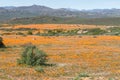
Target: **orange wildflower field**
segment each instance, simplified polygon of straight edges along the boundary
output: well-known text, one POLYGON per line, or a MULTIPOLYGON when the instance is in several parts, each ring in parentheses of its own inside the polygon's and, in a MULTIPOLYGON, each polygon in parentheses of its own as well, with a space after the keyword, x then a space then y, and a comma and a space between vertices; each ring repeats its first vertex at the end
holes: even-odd
POLYGON ((95 36, 97 37, 91 36, 57 36, 59 37, 51 36, 26 36, 11 35, 7 36, 2 36, 3 38, 3 43, 8 47, 5 49, 0 49, 0 80, 72 80, 81 73, 86 73, 91 77, 83 79, 81 78, 83 80, 111 80, 113 77, 115 80, 119 80, 120 78, 120 36, 95 36), (35 45, 41 50, 45 51, 48 55, 48 64, 55 64, 52 66, 44 66, 44 73, 40 73, 35 71, 34 68, 29 67, 31 66, 22 65, 18 65, 16 61, 19 57, 20 59, 21 52, 22 54, 24 44, 28 44, 26 43, 31 43, 35 45))
POLYGON ((99 28, 103 28, 103 29, 107 27, 105 26, 97 25, 99 26, 95 25, 87 25, 73 24, 30 24, 28 25, 16 25, 12 28, 14 29, 21 28, 30 28, 43 29, 67 29, 65 30, 70 29, 76 29, 80 28, 81 29, 85 29, 88 28, 86 29, 93 28, 97 28, 95 27, 99 28))

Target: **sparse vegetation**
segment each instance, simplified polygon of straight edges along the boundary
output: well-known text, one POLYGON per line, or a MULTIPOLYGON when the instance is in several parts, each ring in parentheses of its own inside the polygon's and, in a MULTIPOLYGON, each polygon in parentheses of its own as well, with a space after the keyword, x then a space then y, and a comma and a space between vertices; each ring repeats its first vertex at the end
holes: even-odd
POLYGON ((119 26, 120 24, 120 18, 119 17, 115 18, 117 17, 110 17, 106 18, 108 17, 102 18, 104 17, 100 18, 87 18, 73 17, 61 17, 47 16, 40 16, 36 17, 24 18, 19 18, 12 20, 9 21, 9 24, 80 24, 95 25, 102 25, 113 26, 117 26, 115 25, 119 26))
POLYGON ((87 32, 83 34, 88 35, 102 35, 106 33, 106 31, 104 30, 99 29, 101 28, 95 28, 91 29, 87 29, 87 32))
POLYGON ((8 47, 6 48, 1 48, 0 51, 0 79, 5 76, 9 79, 14 80, 19 79, 23 80, 24 79, 34 79, 32 80, 40 79, 45 80, 49 79, 52 80, 56 79, 61 80, 73 79, 77 80, 84 79, 98 80, 96 79, 108 80, 112 80, 113 79, 108 77, 112 77, 115 79, 120 79, 119 73, 120 55, 119 56, 120 50, 120 36, 113 34, 111 37, 111 33, 119 32, 119 28, 115 27, 90 25, 80 25, 76 24, 72 25, 65 24, 67 25, 57 24, 59 25, 47 24, 35 24, 33 25, 18 25, 16 26, 8 32, 7 30, 2 29, 1 33, 8 33, 12 31, 15 33, 21 32, 28 36, 14 35, 16 34, 4 35, 2 36, 3 40, 0 40, 8 47), (35 28, 37 30, 31 30, 33 34, 31 37, 31 35, 27 35, 27 32, 31 29, 29 28, 33 29, 35 28), (49 55, 44 58, 41 59, 41 53, 49 55), (27 30, 22 29, 20 30, 18 29, 22 27, 26 29, 27 30), (39 36, 34 35, 34 34, 38 34, 39 36), (47 34, 45 35, 40 35, 42 34, 47 34), (17 59, 17 64, 16 62, 17 59), (75 75, 78 74, 77 76, 75 75), (105 77, 108 76, 107 78, 105 77))
POLYGON ((107 29, 109 32, 106 34, 113 35, 120 35, 120 27, 112 27, 107 29))
POLYGON ((82 0, 71 1, 69 0, 24 0, 20 2, 14 2, 19 0, 1 0, 0 3, 1 4, 0 11, 0 80, 120 80, 120 8, 120 1, 116 0, 112 1, 108 0, 91 0, 90 3, 86 1, 82 0), (64 4, 68 4, 68 8, 62 8, 64 4), (44 5, 52 6, 53 8, 45 6, 44 5), (28 6, 26 5, 33 4, 35 5, 28 6), (106 8, 107 9, 96 9, 99 8, 106 8), (25 6, 19 6, 23 4, 25 6), (57 9, 57 7, 61 7, 61 8, 57 9), (92 8, 96 8, 93 11, 92 8), (108 9, 108 7, 111 8, 112 9, 108 9), (11 5, 13 4, 16 6, 11 5), (72 9, 77 8, 79 9, 72 9))

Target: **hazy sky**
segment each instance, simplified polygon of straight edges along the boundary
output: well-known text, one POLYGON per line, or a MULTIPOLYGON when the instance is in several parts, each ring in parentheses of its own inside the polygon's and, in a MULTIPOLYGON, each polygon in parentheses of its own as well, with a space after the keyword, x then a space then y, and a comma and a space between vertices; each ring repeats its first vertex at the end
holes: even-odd
POLYGON ((37 5, 42 5, 47 6, 53 8, 66 8, 81 9, 96 9, 100 8, 98 9, 109 8, 120 8, 120 0, 0 0, 0 6, 24 6, 36 4, 37 5))

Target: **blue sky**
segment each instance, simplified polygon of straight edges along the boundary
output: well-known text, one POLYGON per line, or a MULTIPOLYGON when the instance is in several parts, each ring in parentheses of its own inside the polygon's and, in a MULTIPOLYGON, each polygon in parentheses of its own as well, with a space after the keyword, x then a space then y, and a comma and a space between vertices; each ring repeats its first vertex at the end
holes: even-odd
POLYGON ((78 10, 85 9, 101 9, 110 8, 108 9, 113 8, 120 8, 120 0, 0 0, 0 6, 26 6, 35 4, 38 5, 42 5, 47 6, 53 8, 67 8, 80 9, 78 10))

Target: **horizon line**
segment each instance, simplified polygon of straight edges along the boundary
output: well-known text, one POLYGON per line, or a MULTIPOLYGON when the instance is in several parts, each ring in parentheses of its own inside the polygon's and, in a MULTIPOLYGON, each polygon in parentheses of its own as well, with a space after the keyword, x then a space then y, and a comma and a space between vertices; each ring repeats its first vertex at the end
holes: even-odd
POLYGON ((0 6, 1 8, 10 7, 23 7, 36 6, 42 6, 54 9, 61 9, 62 8, 69 9, 82 10, 95 10, 100 9, 98 10, 102 9, 100 10, 105 9, 120 9, 120 8, 113 8, 115 7, 111 8, 97 8, 85 9, 77 9, 70 7, 71 8, 67 7, 69 8, 65 7, 56 8, 44 5, 41 5, 33 4, 31 5, 22 5, 16 6, 18 5, 13 5, 7 6, 9 5, 5 6, 0 6))

